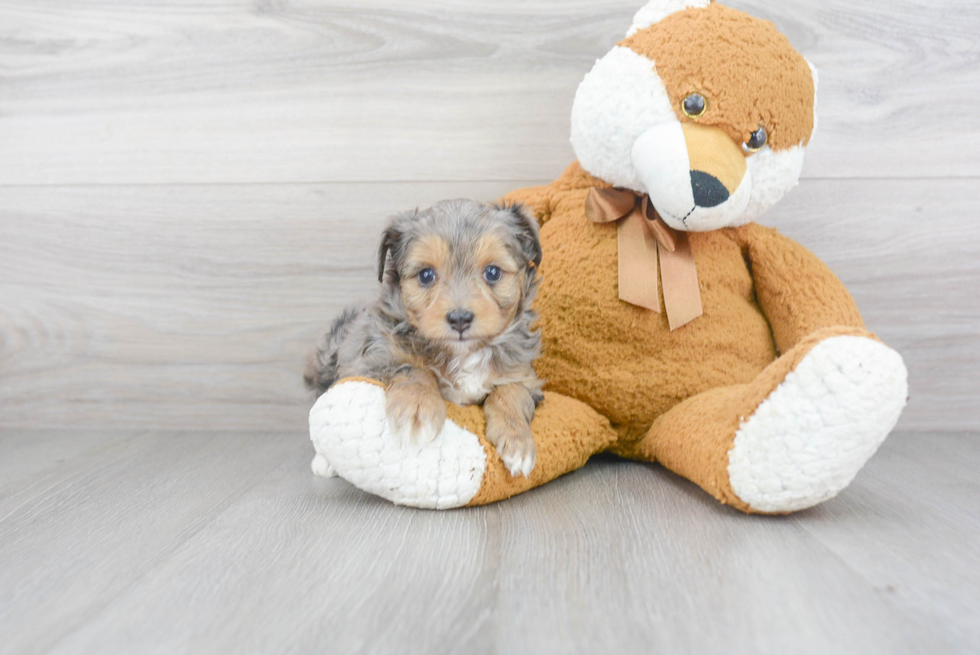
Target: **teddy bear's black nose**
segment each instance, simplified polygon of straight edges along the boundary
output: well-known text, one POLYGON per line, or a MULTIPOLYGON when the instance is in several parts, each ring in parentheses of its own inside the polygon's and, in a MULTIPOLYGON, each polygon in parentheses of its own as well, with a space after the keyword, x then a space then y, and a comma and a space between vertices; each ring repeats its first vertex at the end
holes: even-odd
POLYGON ((730 196, 729 192, 723 184, 715 177, 707 173, 700 171, 691 171, 691 182, 695 204, 700 207, 714 207, 726 201, 730 196))

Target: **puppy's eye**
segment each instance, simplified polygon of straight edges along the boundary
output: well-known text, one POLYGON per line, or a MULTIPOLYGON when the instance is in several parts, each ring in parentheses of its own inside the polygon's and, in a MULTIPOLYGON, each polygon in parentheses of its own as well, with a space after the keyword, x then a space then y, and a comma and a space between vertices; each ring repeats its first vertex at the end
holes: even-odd
POLYGON ((422 286, 430 286, 435 282, 436 278, 436 274, 433 268, 426 268, 418 273, 417 278, 419 282, 422 286))
POLYGON ((682 110, 684 114, 690 118, 697 118, 703 115, 707 108, 707 102, 703 95, 696 93, 692 93, 685 98, 682 103, 682 110))
POLYGON ((743 148, 748 152, 755 152, 761 149, 766 145, 768 137, 766 129, 760 126, 759 129, 751 133, 749 140, 743 144, 743 148))
POLYGON ((501 277, 501 271, 498 267, 493 265, 488 265, 484 270, 483 276, 485 280, 489 283, 493 283, 499 281, 501 277))

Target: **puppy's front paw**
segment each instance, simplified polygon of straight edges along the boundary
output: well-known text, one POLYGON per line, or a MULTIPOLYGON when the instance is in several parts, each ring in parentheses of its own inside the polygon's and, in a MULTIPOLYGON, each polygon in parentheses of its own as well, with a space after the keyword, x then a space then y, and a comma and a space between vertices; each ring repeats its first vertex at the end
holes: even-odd
POLYGON ((446 420, 446 410, 444 400, 438 392, 424 385, 418 384, 396 384, 389 388, 387 398, 387 420, 397 433, 407 437, 413 443, 424 445, 434 440, 441 430, 446 420))
POLYGON ((536 447, 529 427, 493 429, 488 426, 487 433, 487 439, 494 444, 498 455, 513 478, 521 474, 528 478, 536 463, 536 447))

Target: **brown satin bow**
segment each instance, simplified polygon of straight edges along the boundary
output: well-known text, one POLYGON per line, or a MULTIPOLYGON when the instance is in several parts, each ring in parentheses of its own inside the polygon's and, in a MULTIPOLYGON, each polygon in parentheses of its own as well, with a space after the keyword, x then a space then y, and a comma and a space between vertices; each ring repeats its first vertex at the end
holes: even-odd
POLYGON ((647 195, 639 196, 629 189, 592 187, 586 199, 585 212, 589 220, 598 223, 617 222, 619 298, 626 302, 661 313, 658 291, 658 257, 669 329, 672 331, 703 315, 696 269, 687 233, 674 230, 667 225, 650 204, 647 195))

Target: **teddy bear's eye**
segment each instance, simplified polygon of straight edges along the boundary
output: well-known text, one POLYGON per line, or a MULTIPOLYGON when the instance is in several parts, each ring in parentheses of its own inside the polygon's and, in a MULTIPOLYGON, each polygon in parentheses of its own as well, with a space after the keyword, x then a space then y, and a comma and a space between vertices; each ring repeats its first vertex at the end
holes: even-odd
POLYGON ((705 97, 698 93, 691 93, 682 101, 682 109, 684 114, 690 118, 697 118, 703 115, 707 108, 707 103, 705 97))
POLYGON ((748 152, 755 152, 761 149, 766 145, 768 136, 765 128, 760 126, 757 130, 751 133, 749 140, 743 144, 743 148, 748 152))

